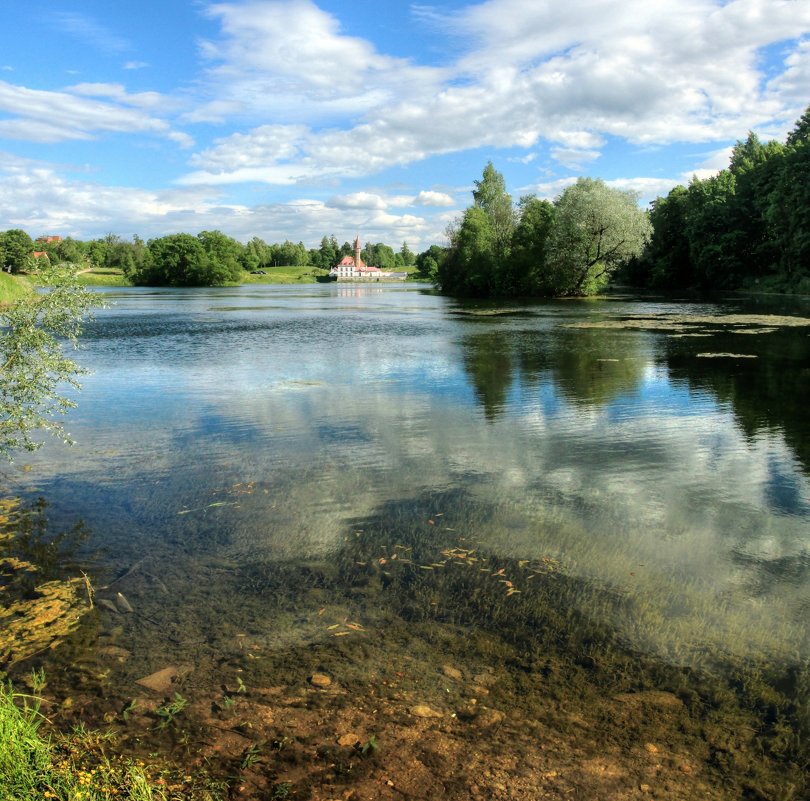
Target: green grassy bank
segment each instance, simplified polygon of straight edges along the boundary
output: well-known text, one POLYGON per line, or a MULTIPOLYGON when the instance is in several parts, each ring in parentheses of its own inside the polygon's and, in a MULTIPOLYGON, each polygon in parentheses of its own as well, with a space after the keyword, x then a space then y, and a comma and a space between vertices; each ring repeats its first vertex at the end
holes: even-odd
POLYGON ((28 294, 32 291, 32 286, 29 281, 22 277, 8 274, 4 272, 0 272, 0 305, 13 302, 18 299, 28 294))
MULTIPOLYGON (((110 801, 117 799, 124 801, 214 801, 221 798, 222 786, 211 784, 199 770, 193 778, 175 766, 141 761, 109 753, 117 749, 114 734, 77 729, 68 734, 57 732, 45 733, 46 717, 42 710, 42 701, 35 696, 15 692, 10 685, 0 685, 0 797, 5 801, 110 801)), ((40 686, 44 679, 41 674, 32 674, 33 683, 40 686)))

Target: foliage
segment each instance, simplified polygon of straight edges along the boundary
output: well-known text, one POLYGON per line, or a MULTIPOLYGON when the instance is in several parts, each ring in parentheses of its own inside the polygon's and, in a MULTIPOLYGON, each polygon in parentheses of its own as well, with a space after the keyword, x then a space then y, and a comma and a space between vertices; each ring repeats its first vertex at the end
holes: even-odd
POLYGON ((108 234, 105 240, 104 258, 102 263, 105 268, 120 270, 126 278, 130 278, 143 269, 147 254, 146 244, 139 237, 134 236, 131 243, 113 234, 108 234))
POLYGON ((650 234, 650 223, 647 215, 638 208, 637 197, 634 193, 613 189, 600 180, 580 178, 555 201, 555 214, 547 245, 548 251, 543 283, 549 294, 562 295, 591 295, 605 287, 610 277, 623 263, 640 254, 650 234))
POLYGON ((436 282, 444 292, 469 296, 587 295, 599 291, 618 268, 640 252, 649 235, 649 219, 638 207, 636 195, 609 188, 603 181, 583 178, 563 193, 553 204, 532 196, 523 197, 515 211, 502 176, 488 163, 473 192, 474 204, 466 210, 459 223, 448 230, 450 246, 446 256, 436 268, 436 282))
POLYGON ((554 206, 549 202, 530 195, 520 199, 518 222, 512 238, 510 259, 501 268, 500 284, 505 294, 518 296, 531 294, 543 285, 543 268, 546 262, 547 241, 554 219, 554 206))
POLYGON ((2 363, 0 374, 0 453, 10 459, 12 452, 19 449, 33 450, 40 446, 32 439, 35 431, 44 430, 69 442, 69 436, 54 418, 66 412, 76 404, 62 392, 62 385, 78 388, 77 376, 81 374, 81 368, 64 354, 60 339, 75 347, 82 327, 83 318, 92 307, 101 305, 99 296, 80 286, 72 270, 64 266, 46 268, 39 277, 49 291, 25 297, 0 310, 0 359, 2 363))
POLYGON ((439 267, 436 279, 444 292, 464 296, 486 296, 492 294, 495 287, 494 276, 496 267, 495 250, 495 232, 490 219, 484 210, 478 206, 471 206, 465 211, 458 229, 448 231, 451 244, 448 254, 439 267))
POLYGON ((204 286, 221 285, 229 281, 230 273, 228 267, 216 259, 212 259, 199 238, 188 234, 174 234, 151 240, 147 243, 147 251, 142 266, 132 274, 132 280, 136 285, 157 286, 204 286))
POLYGON ((31 265, 34 246, 32 239, 26 232, 19 229, 10 229, 0 234, 0 268, 6 272, 17 273, 24 271, 31 265))
POLYGON ((759 285, 810 292, 810 110, 809 106, 783 144, 773 141, 762 143, 753 131, 734 145, 728 168, 706 179, 693 178, 688 187, 677 186, 665 197, 654 201, 651 216, 653 235, 645 253, 628 277, 636 284, 657 287, 739 288, 759 285))
POLYGON ((383 270, 391 270, 397 267, 395 253, 391 247, 382 243, 373 244, 368 242, 361 252, 361 259, 368 265, 377 267, 383 270))
POLYGON ((415 261, 418 277, 433 281, 437 280, 440 267, 447 254, 447 249, 436 245, 431 245, 427 250, 417 255, 415 261))
POLYGON ((237 282, 241 276, 242 268, 240 262, 240 257, 243 251, 243 246, 234 239, 217 230, 200 232, 197 236, 209 258, 211 265, 218 265, 217 274, 225 275, 225 281, 237 282))

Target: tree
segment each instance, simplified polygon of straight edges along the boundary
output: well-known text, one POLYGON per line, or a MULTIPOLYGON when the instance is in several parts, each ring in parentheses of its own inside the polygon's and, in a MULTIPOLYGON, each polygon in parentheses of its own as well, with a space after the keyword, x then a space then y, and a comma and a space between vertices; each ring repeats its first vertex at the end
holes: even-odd
POLYGON ((244 248, 239 242, 217 230, 200 232, 197 236, 209 258, 209 272, 211 276, 215 275, 222 278, 217 283, 235 282, 241 278, 242 269, 240 261, 244 248))
POLYGON ((269 266, 271 262, 271 257, 270 248, 265 241, 258 237, 253 237, 247 244, 242 251, 240 259, 243 269, 250 271, 269 266))
POLYGON ((0 267, 8 272, 18 273, 27 269, 31 262, 32 253, 34 249, 33 239, 22 229, 10 229, 0 234, 0 267))
POLYGON ((217 267, 212 268, 211 261, 202 244, 197 237, 187 234, 174 234, 151 240, 147 244, 147 254, 141 268, 133 274, 132 279, 135 284, 149 286, 203 286, 220 285, 227 280, 227 276, 217 267))
POLYGON ((504 176, 496 170, 490 160, 483 171, 482 179, 474 181, 473 197, 475 206, 482 209, 487 215, 490 221, 493 234, 493 256, 498 261, 508 258, 510 241, 515 225, 515 214, 511 197, 506 191, 504 176))
POLYGON ((473 205, 466 210, 459 224, 448 229, 449 249, 436 274, 437 282, 443 291, 453 294, 484 297, 503 293, 499 273, 508 269, 509 248, 515 223, 515 215, 510 194, 506 193, 504 177, 488 161, 481 179, 474 181, 473 205))
POLYGON ((542 290, 542 280, 543 270, 546 260, 547 242, 554 219, 554 206, 548 201, 530 195, 522 198, 519 203, 519 218, 511 240, 510 258, 501 262, 498 277, 499 288, 502 294, 511 295, 530 295, 542 290))
POLYGON ((436 281, 440 265, 444 260, 448 250, 437 245, 431 245, 427 250, 417 255, 415 261, 418 275, 420 278, 436 281))
POLYGON ((77 283, 73 269, 47 267, 40 274, 39 279, 48 286, 50 291, 25 297, 0 311, 0 453, 10 460, 15 450, 35 450, 41 444, 34 440, 35 431, 46 431, 69 442, 69 436, 55 418, 75 406, 75 402, 61 393, 64 384, 78 389, 77 377, 84 371, 74 362, 65 356, 60 339, 74 346, 81 331, 83 318, 93 306, 101 305, 99 297, 77 283))
POLYGON ((653 201, 650 216, 652 235, 639 266, 636 282, 646 286, 657 287, 690 287, 694 281, 694 275, 690 252, 689 240, 686 233, 689 200, 687 188, 679 185, 673 188, 666 197, 660 197, 653 201))
POLYGON ((450 246, 446 257, 439 266, 437 274, 437 281, 443 292, 465 296, 488 296, 492 294, 495 265, 495 232, 490 218, 483 208, 473 205, 466 210, 458 228, 448 230, 450 246))
POLYGON ((373 244, 367 243, 361 252, 361 258, 367 265, 374 266, 384 270, 390 270, 396 267, 394 250, 391 247, 382 243, 373 244))
POLYGON ((791 287, 800 287, 800 291, 810 292, 810 105, 788 135, 767 211, 767 218, 772 227, 772 234, 779 248, 781 271, 791 287))
POLYGON ((411 266, 415 264, 416 257, 414 253, 410 250, 406 241, 404 241, 400 250, 399 254, 402 259, 402 264, 405 266, 411 266))
POLYGON ((650 236, 651 229, 648 216, 637 206, 637 197, 634 193, 610 188, 600 179, 579 178, 575 184, 567 188, 555 202, 554 222, 548 238, 548 254, 542 280, 545 290, 550 294, 576 296, 593 294, 606 286, 611 275, 632 257, 640 255, 650 236))

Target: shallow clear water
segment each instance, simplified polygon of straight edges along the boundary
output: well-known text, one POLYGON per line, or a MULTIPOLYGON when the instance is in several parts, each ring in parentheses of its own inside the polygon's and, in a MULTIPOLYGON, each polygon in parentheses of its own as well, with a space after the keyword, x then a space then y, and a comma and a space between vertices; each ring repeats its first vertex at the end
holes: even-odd
MULTIPOLYGON (((415 285, 377 287, 333 284, 301 287, 259 286, 211 290, 119 290, 106 292, 111 303, 88 328, 78 360, 90 370, 67 425, 77 444, 72 449, 50 442, 13 475, 21 493, 47 498, 50 523, 59 529, 82 520, 90 533, 78 553, 104 584, 138 563, 126 594, 153 624, 138 635, 150 646, 133 669, 146 671, 193 641, 197 659, 229 648, 235 633, 247 631, 261 642, 293 643, 313 637, 318 625, 266 610, 267 597, 296 599, 300 609, 330 602, 318 588, 286 587, 284 567, 327 563, 363 572, 370 557, 388 571, 395 546, 423 548, 424 569, 441 570, 443 549, 463 546, 489 561, 553 569, 600 591, 598 606, 587 592, 573 601, 614 629, 629 646, 681 665, 705 664, 708 653, 791 661, 810 657, 806 620, 810 601, 810 425, 805 409, 810 387, 810 327, 783 327, 756 335, 717 324, 700 337, 622 328, 573 328, 569 326, 661 312, 704 315, 773 311, 737 300, 712 305, 626 297, 507 306, 458 304, 415 285), (363 536, 377 536, 360 557, 351 549, 363 536)), ((381 612, 358 601, 347 613, 371 626, 381 612)))

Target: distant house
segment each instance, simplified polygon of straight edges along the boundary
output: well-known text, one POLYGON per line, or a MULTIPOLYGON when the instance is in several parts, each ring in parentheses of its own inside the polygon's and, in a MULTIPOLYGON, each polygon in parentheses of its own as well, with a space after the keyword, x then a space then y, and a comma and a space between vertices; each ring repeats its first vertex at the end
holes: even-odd
POLYGON ((361 244, 359 234, 354 243, 354 256, 348 255, 343 257, 340 262, 330 270, 330 276, 339 281, 358 281, 403 280, 407 279, 407 273, 384 271, 377 267, 365 264, 361 257, 361 244))
POLYGON ((49 260, 49 256, 47 252, 43 251, 33 251, 33 253, 31 254, 33 258, 37 259, 44 258, 49 260))
POLYGON ((46 244, 57 243, 62 241, 62 237, 59 235, 45 235, 37 238, 37 242, 46 244))

